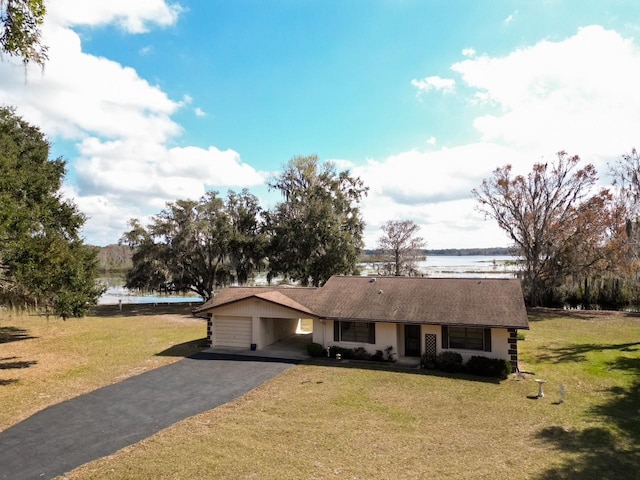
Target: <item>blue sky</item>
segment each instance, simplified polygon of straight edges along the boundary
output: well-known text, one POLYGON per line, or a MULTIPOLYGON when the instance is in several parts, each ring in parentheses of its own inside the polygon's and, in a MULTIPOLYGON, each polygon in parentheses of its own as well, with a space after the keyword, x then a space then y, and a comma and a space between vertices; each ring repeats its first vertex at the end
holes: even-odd
POLYGON ((29 69, 26 83, 22 67, 5 58, 0 64, 0 103, 17 106, 18 114, 41 126, 53 145, 53 153, 67 158, 69 171, 64 191, 89 217, 84 233, 89 244, 116 243, 132 216, 145 220, 162 209, 166 201, 198 197, 207 189, 250 188, 268 208, 278 197, 265 188, 265 179, 294 156, 314 153, 362 177, 371 190, 363 206, 367 247, 374 247, 384 221, 414 219, 431 248, 506 246, 509 239, 475 210, 470 192, 497 167, 510 162, 520 172, 563 149, 595 164, 606 184, 606 163, 640 144, 640 94, 636 86, 640 71, 640 11, 633 1, 353 1, 257 0, 169 2, 163 1, 50 0, 44 32, 51 58, 45 70, 29 69))

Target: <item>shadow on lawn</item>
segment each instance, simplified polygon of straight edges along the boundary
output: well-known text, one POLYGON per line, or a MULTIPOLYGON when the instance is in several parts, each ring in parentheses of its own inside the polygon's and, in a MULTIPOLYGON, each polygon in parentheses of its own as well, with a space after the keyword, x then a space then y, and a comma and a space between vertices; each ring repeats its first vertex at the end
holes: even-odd
POLYGON ((155 303, 134 304, 124 303, 121 305, 99 305, 92 308, 90 315, 100 317, 118 317, 143 316, 173 314, 187 315, 191 316, 193 310, 202 304, 202 302, 179 302, 177 303, 155 303))
POLYGON ((207 347, 207 338, 205 337, 200 339, 189 341, 174 345, 163 351, 154 355, 156 356, 183 357, 189 357, 193 355, 198 353, 207 347))
POLYGON ((586 361, 586 354, 593 351, 617 350, 623 352, 634 352, 640 350, 640 342, 632 342, 634 343, 614 344, 577 344, 561 347, 544 346, 540 349, 544 352, 534 357, 536 362, 551 362, 555 363, 568 362, 582 362, 586 361))
MULTIPOLYGON (((0 370, 20 369, 27 368, 33 365, 37 364, 37 361, 19 361, 15 360, 19 357, 10 357, 0 358, 0 370)), ((12 384, 18 381, 17 379, 0 379, 0 386, 4 386, 12 384)))
POLYGON ((629 371, 637 377, 629 388, 615 387, 609 390, 611 395, 605 403, 594 406, 589 412, 607 423, 612 428, 593 427, 582 430, 567 430, 558 426, 544 428, 537 434, 537 438, 552 444, 556 449, 577 455, 566 461, 564 465, 552 468, 539 475, 539 479, 575 479, 579 480, 609 478, 632 478, 640 472, 640 397, 640 358, 619 357, 610 367, 629 371))
POLYGON ((0 344, 6 343, 37 338, 38 337, 31 336, 26 329, 10 326, 4 326, 0 328, 0 344))

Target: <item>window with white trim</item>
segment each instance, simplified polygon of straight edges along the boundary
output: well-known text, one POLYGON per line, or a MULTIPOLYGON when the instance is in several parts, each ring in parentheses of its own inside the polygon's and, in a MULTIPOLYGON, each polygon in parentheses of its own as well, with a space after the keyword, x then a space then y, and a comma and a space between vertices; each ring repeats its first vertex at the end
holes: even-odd
POLYGON ((366 343, 375 344, 375 323, 371 322, 334 321, 334 342, 343 342, 366 343))
POLYGON ((491 351, 491 328, 448 326, 442 326, 442 349, 458 349, 482 351, 491 351))

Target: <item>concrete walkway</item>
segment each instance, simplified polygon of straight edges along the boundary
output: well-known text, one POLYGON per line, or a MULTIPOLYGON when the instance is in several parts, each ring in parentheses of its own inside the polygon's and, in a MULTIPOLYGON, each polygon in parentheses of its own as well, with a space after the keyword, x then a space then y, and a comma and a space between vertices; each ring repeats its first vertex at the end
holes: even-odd
POLYGON ((13 480, 32 479, 49 479, 62 474, 90 461, 111 454, 124 447, 137 442, 183 419, 208 410, 241 396, 294 365, 298 361, 275 358, 266 358, 202 352, 194 356, 128 379, 42 410, 20 423, 0 433, 0 478, 13 480))

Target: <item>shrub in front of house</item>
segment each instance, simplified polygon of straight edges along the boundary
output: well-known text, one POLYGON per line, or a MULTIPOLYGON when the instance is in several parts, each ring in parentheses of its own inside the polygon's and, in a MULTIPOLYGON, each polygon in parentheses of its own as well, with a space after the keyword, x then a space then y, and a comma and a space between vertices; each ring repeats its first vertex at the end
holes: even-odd
POLYGON ((439 369, 446 372, 458 372, 462 370, 463 366, 463 362, 462 357, 459 353, 450 351, 443 351, 437 355, 436 360, 436 364, 439 369))
POLYGON ((372 356, 364 347, 358 347, 353 349, 352 355, 354 356, 350 357, 357 360, 370 360, 372 356))
POLYGON ((493 377, 503 379, 507 379, 512 370, 511 364, 503 359, 498 359, 481 356, 472 356, 465 365, 466 370, 470 373, 473 374, 486 377, 493 377))
POLYGON ((307 344, 307 350, 308 354, 312 357, 319 357, 323 355, 324 351, 324 349, 322 345, 317 343, 309 343, 311 344, 307 344))
POLYGON ((423 354, 421 358, 421 368, 426 369, 435 369, 437 366, 437 359, 436 355, 431 355, 423 354))

